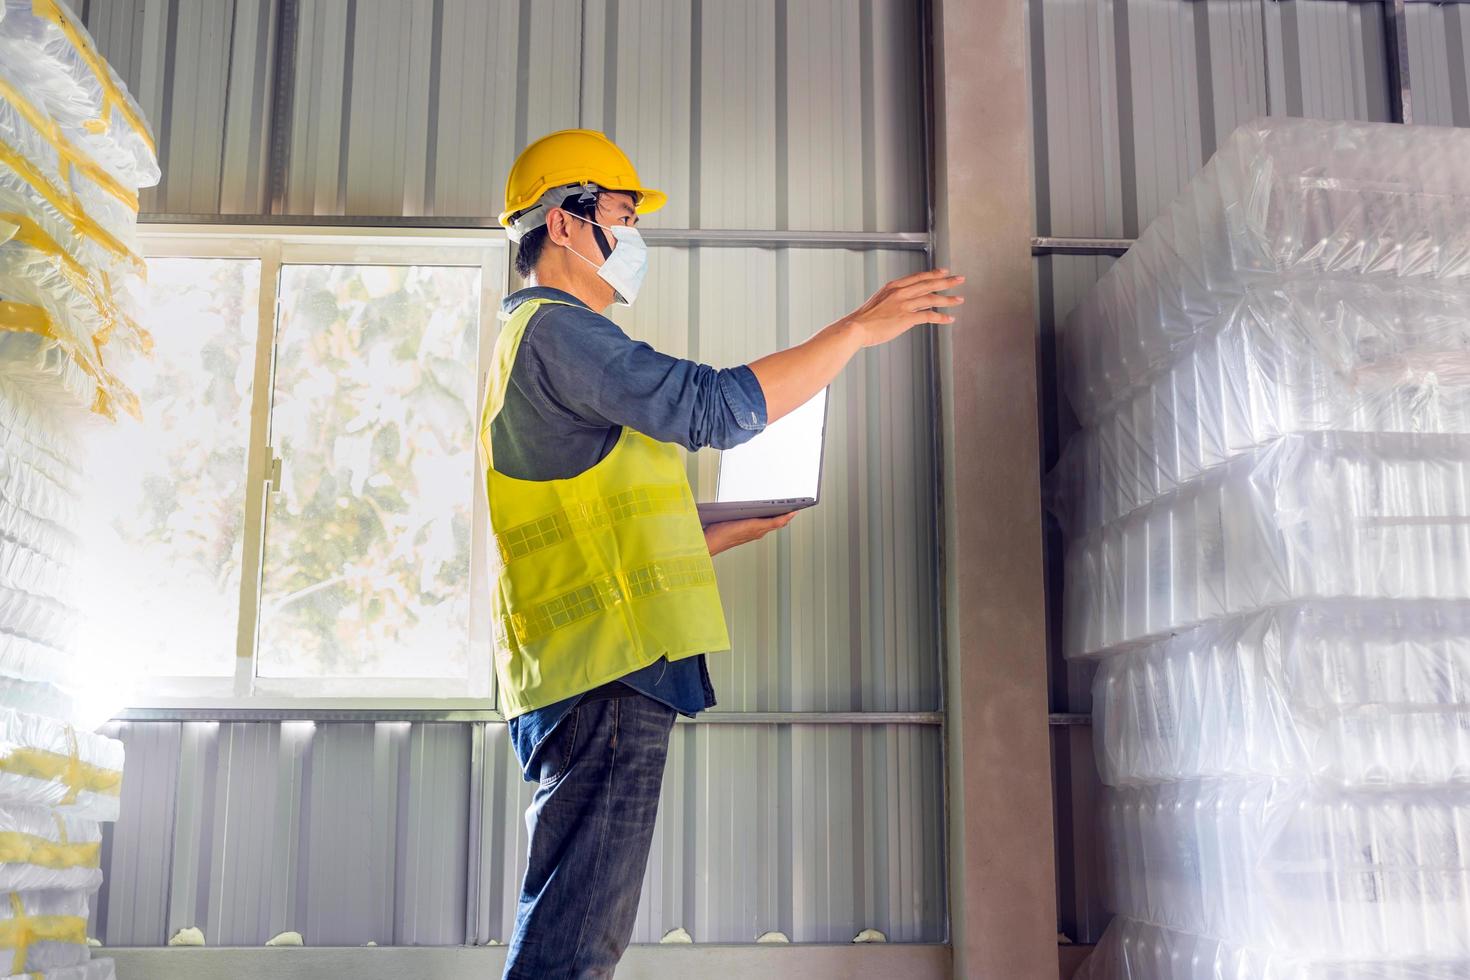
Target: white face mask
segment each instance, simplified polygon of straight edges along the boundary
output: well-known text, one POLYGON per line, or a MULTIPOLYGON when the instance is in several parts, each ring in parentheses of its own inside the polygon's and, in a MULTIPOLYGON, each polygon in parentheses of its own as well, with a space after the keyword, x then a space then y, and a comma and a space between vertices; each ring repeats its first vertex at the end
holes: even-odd
POLYGON ((586 218, 566 212, 571 216, 597 226, 611 233, 616 243, 611 253, 600 266, 573 249, 570 250, 585 262, 597 269, 598 275, 612 286, 616 294, 617 301, 623 305, 632 306, 647 271, 647 246, 636 228, 621 226, 605 226, 586 218))

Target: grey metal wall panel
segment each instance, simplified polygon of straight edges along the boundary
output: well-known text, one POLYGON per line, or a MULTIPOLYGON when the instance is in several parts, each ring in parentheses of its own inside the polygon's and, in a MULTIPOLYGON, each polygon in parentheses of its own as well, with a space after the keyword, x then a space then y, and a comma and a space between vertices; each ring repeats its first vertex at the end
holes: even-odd
POLYGON ((268 0, 93 0, 76 6, 98 46, 138 100, 155 134, 163 177, 158 186, 141 194, 141 210, 212 214, 259 214, 265 210, 276 3, 268 0))
POLYGON ((91 904, 88 934, 106 941, 110 937, 125 937, 131 945, 161 945, 167 938, 169 879, 172 862, 172 828, 177 796, 181 750, 181 726, 177 724, 134 726, 112 723, 100 730, 104 735, 127 740, 119 821, 104 825, 101 859, 105 882, 91 904))
POLYGON ((1406 5, 1413 115, 1416 124, 1470 127, 1470 69, 1467 54, 1470 50, 1470 11, 1461 4, 1414 3, 1406 5))
MULTIPOLYGON (((629 151, 645 179, 670 193, 669 207, 648 221, 651 227, 922 231, 926 225, 919 6, 908 0, 758 0, 747 3, 665 0, 303 0, 298 7, 285 206, 288 215, 495 217, 501 209, 504 177, 518 149, 541 134, 573 125, 604 129, 629 151)), ((272 0, 93 0, 84 10, 101 49, 133 89, 159 136, 164 182, 143 197, 144 212, 266 214, 270 181, 271 77, 279 28, 272 0)))
POLYGON ((1037 173, 1038 235, 1134 238, 1181 189, 1236 125, 1268 112, 1324 118, 1387 119, 1389 111, 1381 4, 1326 0, 1111 0, 1032 0, 1028 21, 1037 173))
POLYGON ((1383 4, 1331 0, 1290 0, 1266 5, 1266 33, 1270 63, 1271 103, 1275 112, 1312 118, 1390 121, 1384 33, 1383 4))
POLYGON ((464 939, 469 771, 469 729, 457 724, 231 723, 115 723, 109 733, 125 741, 127 756, 122 818, 106 831, 103 884, 93 915, 93 932, 108 945, 159 945, 180 928, 197 925, 211 945, 259 945, 280 931, 299 930, 309 945, 404 944, 457 944, 464 939))
POLYGON ((1131 237, 1150 221, 1239 122, 1266 112, 1261 12, 1259 0, 1118 0, 1109 4, 1092 0, 1032 0, 1028 24, 1037 168, 1038 234, 1084 237, 1131 237))
MULTIPOLYGON (((680 725, 672 737, 661 802, 633 942, 655 942, 670 929, 683 926, 699 942, 749 942, 765 931, 781 930, 794 942, 847 942, 863 928, 877 928, 895 942, 935 941, 944 938, 943 798, 937 726, 680 725)), ((503 726, 486 726, 486 890, 491 902, 482 909, 479 941, 507 940, 513 927, 516 894, 525 865, 524 810, 535 784, 522 782, 503 726)))
MULTIPOLYGON (((918 329, 896 343, 862 353, 832 386, 820 507, 801 513, 784 533, 718 556, 716 562, 734 652, 711 655, 709 664, 721 711, 792 710, 936 710, 939 706, 939 657, 934 613, 932 399, 926 372, 930 336, 918 329)), ((823 249, 655 248, 647 284, 634 308, 616 308, 612 315, 633 335, 668 353, 722 366, 740 364, 801 341, 861 303, 884 282, 922 268, 922 253, 823 249)), ((707 451, 692 459, 691 479, 701 499, 713 499, 717 479, 718 455, 707 451)))

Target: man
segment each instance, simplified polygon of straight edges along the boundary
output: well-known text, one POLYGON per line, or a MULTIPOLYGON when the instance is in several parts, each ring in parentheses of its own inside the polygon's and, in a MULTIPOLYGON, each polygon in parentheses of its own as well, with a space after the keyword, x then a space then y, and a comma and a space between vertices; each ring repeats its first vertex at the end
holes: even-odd
POLYGON ((941 269, 891 281, 861 307, 796 347, 726 370, 668 356, 630 338, 599 312, 615 302, 634 303, 646 266, 646 250, 636 229, 639 216, 661 208, 666 195, 642 185, 629 159, 601 133, 567 129, 526 147, 509 174, 501 223, 518 244, 517 271, 527 286, 505 297, 479 434, 496 560, 496 668, 511 739, 526 779, 540 782, 528 811, 529 857, 504 977, 540 979, 610 977, 631 936, 654 825, 670 733, 677 713, 692 716, 716 703, 704 655, 730 647, 710 556, 784 527, 793 515, 700 526, 680 449, 729 448, 745 441, 826 387, 859 349, 892 340, 916 324, 953 322, 941 309, 963 301, 941 293, 963 281, 941 269))

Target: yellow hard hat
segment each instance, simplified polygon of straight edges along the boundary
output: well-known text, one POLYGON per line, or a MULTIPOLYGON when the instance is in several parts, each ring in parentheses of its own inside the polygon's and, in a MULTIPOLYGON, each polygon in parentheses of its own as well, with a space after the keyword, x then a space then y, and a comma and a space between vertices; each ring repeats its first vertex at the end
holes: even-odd
POLYGON ((632 192, 636 197, 635 210, 642 215, 662 208, 668 197, 663 192, 643 186, 629 158, 604 133, 583 129, 567 129, 544 136, 527 146, 516 159, 507 178, 505 193, 505 209, 499 216, 499 223, 508 229, 512 228, 512 217, 533 207, 547 191, 573 184, 592 183, 602 189, 632 192))

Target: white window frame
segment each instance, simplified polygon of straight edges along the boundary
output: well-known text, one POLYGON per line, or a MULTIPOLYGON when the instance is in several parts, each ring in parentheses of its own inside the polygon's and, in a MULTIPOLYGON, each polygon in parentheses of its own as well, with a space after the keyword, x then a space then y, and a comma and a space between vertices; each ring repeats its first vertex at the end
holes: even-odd
POLYGON ((321 709, 356 711, 431 710, 445 712, 494 713, 496 702, 489 619, 486 550, 488 515, 477 464, 473 485, 465 489, 472 496, 471 605, 468 678, 263 678, 258 676, 258 635, 266 510, 271 452, 267 442, 273 385, 282 267, 297 264, 366 265, 435 265, 479 268, 482 272, 475 409, 482 405, 489 361, 498 329, 499 299, 509 286, 510 254, 505 234, 497 229, 390 229, 363 227, 159 224, 139 227, 141 254, 146 258, 180 257, 254 259, 260 261, 260 291, 246 471, 246 500, 234 676, 143 676, 129 702, 128 709, 255 709, 266 711, 321 709))

